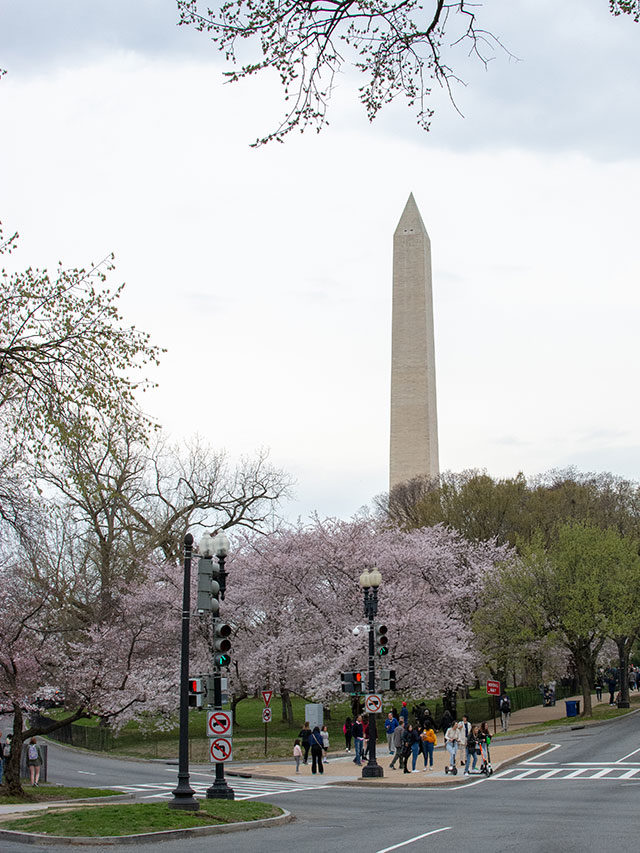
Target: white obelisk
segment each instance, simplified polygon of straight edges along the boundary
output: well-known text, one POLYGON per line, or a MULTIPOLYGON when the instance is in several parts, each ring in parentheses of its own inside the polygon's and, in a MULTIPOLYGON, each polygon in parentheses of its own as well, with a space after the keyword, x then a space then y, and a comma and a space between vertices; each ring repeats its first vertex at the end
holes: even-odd
POLYGON ((393 262, 390 474, 390 489, 415 477, 425 475, 433 478, 439 474, 434 335, 430 240, 412 193, 407 202, 394 235, 393 262))

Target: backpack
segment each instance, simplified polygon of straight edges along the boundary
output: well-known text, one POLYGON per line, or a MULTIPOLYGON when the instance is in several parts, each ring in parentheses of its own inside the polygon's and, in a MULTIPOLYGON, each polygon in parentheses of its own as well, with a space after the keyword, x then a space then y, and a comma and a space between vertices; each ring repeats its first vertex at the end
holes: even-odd
POLYGON ((3 747, 3 756, 4 758, 8 758, 10 757, 11 747, 10 743, 5 743, 3 747))
POLYGON ((28 748, 28 759, 33 760, 37 759, 38 757, 38 750, 37 745, 33 744, 30 744, 28 748))
POLYGON ((508 697, 506 697, 502 700, 501 707, 501 711, 505 713, 510 713, 510 701, 508 697))

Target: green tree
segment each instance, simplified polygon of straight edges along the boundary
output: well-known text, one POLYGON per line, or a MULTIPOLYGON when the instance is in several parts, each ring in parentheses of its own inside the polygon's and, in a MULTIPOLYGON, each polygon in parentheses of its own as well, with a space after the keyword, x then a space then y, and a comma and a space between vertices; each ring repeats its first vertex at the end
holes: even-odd
POLYGON ((488 607, 494 620, 516 648, 524 648, 529 644, 547 642, 561 644, 571 656, 576 669, 583 697, 583 714, 590 715, 592 678, 598 654, 614 623, 614 617, 610 602, 611 580, 621 566, 628 566, 633 546, 614 529, 604 530, 597 526, 581 522, 569 522, 559 526, 551 543, 547 545, 541 533, 534 536, 531 543, 522 546, 520 558, 503 566, 488 583, 483 604, 485 621, 488 607))
MULTIPOLYGON (((451 83, 460 81, 453 67, 460 46, 486 65, 498 49, 508 53, 498 38, 481 25, 481 5, 461 0, 402 0, 395 2, 384 0, 227 0, 212 8, 202 8, 199 0, 177 0, 181 23, 207 33, 232 67, 226 74, 229 80, 236 81, 272 69, 277 72, 290 107, 277 129, 257 140, 256 146, 275 139, 279 141, 294 128, 304 129, 311 124, 319 130, 327 123, 327 111, 335 77, 345 65, 355 68, 364 78, 358 94, 371 121, 384 105, 401 95, 415 111, 418 125, 428 131, 434 111, 427 105, 433 81, 451 93, 451 83), (238 64, 236 52, 237 46, 244 62, 238 64)), ((627 14, 638 21, 638 9, 635 0, 608 0, 613 15, 627 14)))

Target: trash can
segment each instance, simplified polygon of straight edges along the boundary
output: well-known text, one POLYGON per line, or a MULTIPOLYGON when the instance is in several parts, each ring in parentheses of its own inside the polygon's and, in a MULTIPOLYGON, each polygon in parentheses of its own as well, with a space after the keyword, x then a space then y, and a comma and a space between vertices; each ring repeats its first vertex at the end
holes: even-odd
POLYGON ((580 711, 580 700, 565 700, 566 712, 566 717, 574 717, 579 715, 580 711))

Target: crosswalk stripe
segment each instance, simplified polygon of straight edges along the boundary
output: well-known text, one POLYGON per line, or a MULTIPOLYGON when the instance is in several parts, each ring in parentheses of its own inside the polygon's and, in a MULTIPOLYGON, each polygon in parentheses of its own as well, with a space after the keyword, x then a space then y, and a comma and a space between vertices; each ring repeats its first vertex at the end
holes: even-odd
POLYGON ((561 772, 562 772, 562 768, 556 768, 545 772, 540 776, 536 778, 542 779, 545 779, 550 778, 555 775, 561 772))
POLYGON ((492 777, 492 781, 523 781, 534 782, 546 780, 561 781, 569 780, 586 781, 615 781, 635 778, 640 772, 640 768, 637 767, 625 770, 624 766, 614 764, 607 767, 597 766, 583 766, 577 769, 570 765, 561 766, 547 770, 537 767, 524 771, 522 766, 508 768, 492 777))

